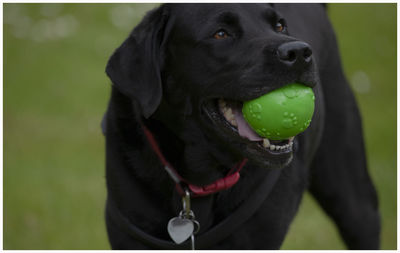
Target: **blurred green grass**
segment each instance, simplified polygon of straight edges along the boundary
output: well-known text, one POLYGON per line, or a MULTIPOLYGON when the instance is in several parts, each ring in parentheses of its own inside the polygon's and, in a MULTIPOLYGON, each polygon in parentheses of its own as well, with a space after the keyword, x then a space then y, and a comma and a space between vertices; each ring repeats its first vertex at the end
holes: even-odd
MULTIPOLYGON (((109 249, 103 216, 105 196, 104 159, 104 141, 99 125, 109 97, 109 81, 104 73, 105 64, 112 51, 122 42, 131 29, 154 4, 3 4, 3 31, 4 142, 3 198, 4 206, 3 249, 109 249)), ((396 63, 396 4, 329 4, 328 11, 337 34, 345 72, 356 93, 363 118, 370 172, 378 190, 382 219, 382 249, 396 249, 396 212, 396 63)), ((306 193, 304 201, 284 243, 283 249, 344 249, 335 227, 310 196, 306 193)))

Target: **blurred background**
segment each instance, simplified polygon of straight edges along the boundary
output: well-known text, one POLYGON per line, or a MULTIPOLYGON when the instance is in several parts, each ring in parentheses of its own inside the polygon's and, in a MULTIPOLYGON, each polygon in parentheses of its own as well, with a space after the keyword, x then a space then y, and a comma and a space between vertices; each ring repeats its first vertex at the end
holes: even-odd
MULTIPOLYGON (((134 25, 140 21, 146 11, 158 4, 22 4, 5 3, 3 7, 3 50, 4 146, 3 188, 4 214, 3 237, 4 249, 109 249, 103 216, 106 193, 104 171, 104 140, 100 128, 100 122, 107 105, 111 85, 104 71, 107 60, 115 48, 120 45, 134 25)), ((329 4, 327 11, 335 28, 346 75, 356 95, 363 118, 364 131, 370 173, 378 191, 382 222, 382 249, 396 249, 397 228, 396 145, 396 31, 396 4, 329 4)), ((284 249, 346 249, 333 223, 307 193, 282 248, 284 249)))

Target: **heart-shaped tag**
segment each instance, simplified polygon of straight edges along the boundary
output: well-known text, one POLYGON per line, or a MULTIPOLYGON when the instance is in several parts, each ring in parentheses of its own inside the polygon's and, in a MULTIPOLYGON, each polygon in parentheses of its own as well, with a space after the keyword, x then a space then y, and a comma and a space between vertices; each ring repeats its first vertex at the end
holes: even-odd
POLYGON ((179 217, 175 217, 170 220, 167 227, 169 235, 176 244, 180 244, 185 241, 193 234, 194 230, 194 225, 192 221, 188 219, 186 219, 179 217))

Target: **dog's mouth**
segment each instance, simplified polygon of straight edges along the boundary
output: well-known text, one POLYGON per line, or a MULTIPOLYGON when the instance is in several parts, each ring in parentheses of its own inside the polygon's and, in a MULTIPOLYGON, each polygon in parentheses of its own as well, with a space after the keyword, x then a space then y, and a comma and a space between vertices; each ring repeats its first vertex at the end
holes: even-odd
POLYGON ((236 131, 241 137, 245 138, 250 141, 256 142, 261 146, 266 149, 274 153, 281 153, 286 151, 290 151, 293 145, 294 136, 286 140, 271 140, 265 137, 262 137, 255 132, 245 120, 243 116, 242 111, 243 103, 239 101, 228 100, 221 98, 217 100, 219 112, 225 121, 227 121, 230 125, 233 131, 236 131))
POLYGON ((214 123, 213 126, 218 128, 217 132, 228 138, 229 143, 235 142, 243 145, 239 145, 241 149, 240 151, 246 156, 258 160, 262 160, 263 163, 267 162, 269 165, 278 163, 282 165, 286 165, 291 161, 294 142, 294 137, 282 140, 271 140, 256 133, 245 120, 242 113, 243 102, 222 98, 208 100, 203 106, 203 110, 211 121, 214 123))

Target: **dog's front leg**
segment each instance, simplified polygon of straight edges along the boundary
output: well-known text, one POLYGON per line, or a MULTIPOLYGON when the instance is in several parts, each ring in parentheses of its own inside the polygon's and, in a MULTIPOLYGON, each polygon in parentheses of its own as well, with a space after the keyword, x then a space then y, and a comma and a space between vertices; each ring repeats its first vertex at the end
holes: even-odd
POLYGON ((310 188, 311 193, 315 197, 322 207, 335 221, 344 240, 350 249, 379 249, 380 221, 376 192, 368 174, 363 139, 360 116, 352 93, 342 73, 339 62, 339 56, 331 62, 334 62, 329 74, 321 76, 325 102, 325 120, 323 136, 312 166, 310 188))

